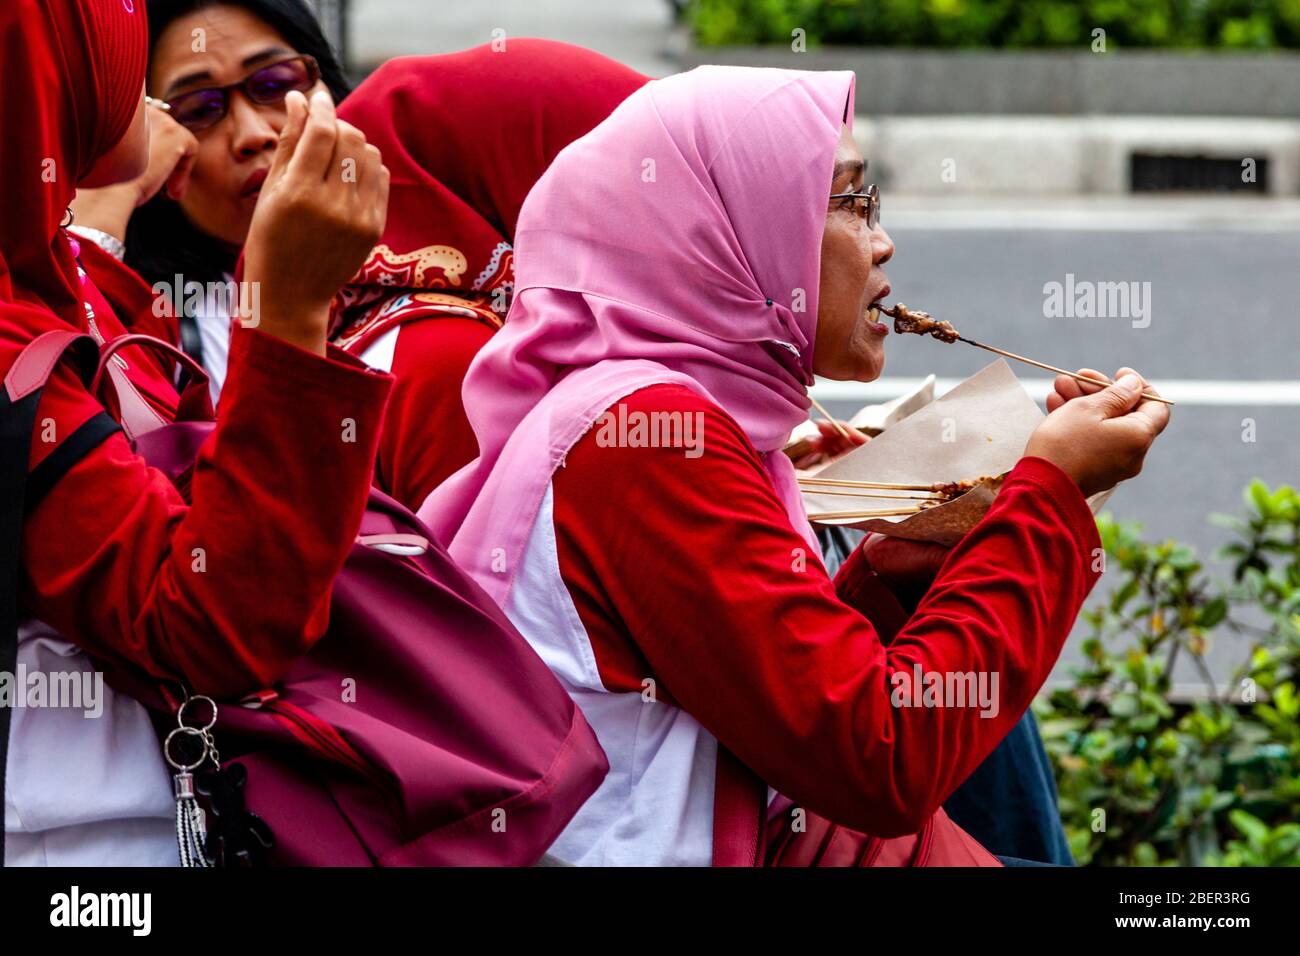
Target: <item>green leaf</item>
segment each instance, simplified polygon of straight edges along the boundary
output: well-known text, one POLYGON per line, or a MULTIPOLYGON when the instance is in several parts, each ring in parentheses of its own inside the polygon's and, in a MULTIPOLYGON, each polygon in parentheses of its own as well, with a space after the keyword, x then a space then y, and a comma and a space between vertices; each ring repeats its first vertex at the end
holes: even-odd
POLYGON ((1121 587, 1112 594, 1110 608, 1112 613, 1119 613, 1124 607, 1129 602, 1139 593, 1140 581, 1134 577, 1130 577, 1121 587))
POLYGON ((1243 810, 1238 809, 1230 811, 1229 818, 1233 826, 1246 837, 1252 847, 1261 847, 1268 840, 1269 828, 1263 821, 1243 810))
POLYGON ((1252 505, 1260 516, 1267 517, 1271 512, 1271 496, 1265 483, 1259 479, 1254 479, 1249 486, 1246 493, 1246 504, 1252 505))
POLYGON ((1300 715, 1300 699, 1297 695, 1295 685, 1289 682, 1276 687, 1273 693, 1273 704, 1282 715, 1293 719, 1300 715))
POLYGON ((1138 698, 1133 693, 1122 693, 1117 695, 1110 701, 1108 709, 1111 715, 1115 717, 1131 717, 1137 714, 1139 710, 1138 698))
POLYGON ((1201 608, 1198 617, 1200 626, 1207 629, 1215 627, 1226 618, 1228 611, 1228 603, 1225 597, 1219 596, 1212 599, 1201 608))

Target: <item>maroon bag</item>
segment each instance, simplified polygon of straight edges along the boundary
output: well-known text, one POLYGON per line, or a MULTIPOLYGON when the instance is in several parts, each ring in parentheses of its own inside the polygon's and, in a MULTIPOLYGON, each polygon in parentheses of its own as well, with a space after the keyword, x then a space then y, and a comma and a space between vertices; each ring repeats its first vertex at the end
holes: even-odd
MULTIPOLYGON (((357 540, 333 588, 328 632, 279 684, 238 701, 221 701, 214 736, 225 767, 236 761, 247 770, 246 806, 266 823, 275 837, 270 862, 291 865, 530 865, 536 863, 608 772, 608 762, 585 718, 550 671, 487 595, 458 568, 409 509, 373 490, 357 540), (344 686, 355 687, 355 702, 345 702, 344 686)), ((158 339, 127 334, 102 347, 91 391, 103 395, 140 454, 186 494, 196 454, 215 426, 211 421, 182 420, 161 426, 110 358, 125 345, 160 349, 188 369, 192 376, 182 394, 178 419, 211 417, 206 374, 190 357, 158 339)), ((0 420, 29 442, 40 391, 64 352, 88 350, 89 337, 70 330, 45 333, 30 345, 8 373, 0 420)), ((160 714, 160 726, 175 726, 178 698, 141 673, 109 669, 109 681, 160 714)), ((14 640, 6 621, 0 639, 14 640)))
POLYGON ((799 813, 799 827, 793 826, 793 803, 774 815, 769 810, 767 786, 724 747, 719 752, 715 797, 713 865, 737 867, 1001 867, 1002 863, 946 815, 940 807, 917 834, 891 838, 875 837, 835 823, 806 809, 799 813))
POLYGON ((769 821, 766 866, 773 867, 1001 867, 1001 862, 960 827, 940 807, 917 834, 889 839, 871 836, 836 824, 810 813, 806 817, 805 830, 795 834, 786 818, 769 821))

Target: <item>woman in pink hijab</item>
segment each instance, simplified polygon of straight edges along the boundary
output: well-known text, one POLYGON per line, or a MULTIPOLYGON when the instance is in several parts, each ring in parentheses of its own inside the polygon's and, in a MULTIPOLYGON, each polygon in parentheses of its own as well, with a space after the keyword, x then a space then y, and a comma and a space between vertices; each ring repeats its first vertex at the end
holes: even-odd
POLYGON ((1016 723, 1047 676, 1097 575, 1090 568, 1098 534, 1084 496, 1135 473, 1166 416, 1162 405, 1140 399, 1136 376, 1087 397, 1064 385, 986 518, 950 554, 911 616, 890 593, 924 568, 931 555, 896 545, 853 553, 833 582, 825 573, 783 446, 792 428, 806 419, 813 375, 866 382, 880 375, 887 328, 869 320, 870 306, 890 292, 881 266, 894 253, 851 135, 852 74, 706 67, 648 84, 558 157, 524 204, 516 232, 517 292, 507 323, 472 364, 463 395, 482 455, 431 495, 420 512, 513 620, 583 708, 609 757, 611 773, 550 850, 560 860, 581 864, 882 863, 880 838, 921 834, 897 862, 924 863, 932 832, 946 833, 947 861, 991 864, 992 858, 942 816, 941 804, 1016 723), (921 672, 998 674, 995 706, 910 708, 890 703, 895 677, 921 672))

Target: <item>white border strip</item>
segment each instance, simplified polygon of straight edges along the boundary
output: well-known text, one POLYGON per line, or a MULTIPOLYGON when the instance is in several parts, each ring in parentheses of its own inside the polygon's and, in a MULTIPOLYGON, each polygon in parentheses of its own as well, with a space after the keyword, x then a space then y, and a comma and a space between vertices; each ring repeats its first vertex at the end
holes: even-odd
MULTIPOLYGON (((1300 406, 1300 380, 1171 380, 1159 379, 1156 383, 1161 395, 1179 404, 1207 406, 1300 406)), ((868 383, 819 381, 810 391, 821 401, 849 401, 867 404, 888 401, 919 388, 925 379, 908 377, 886 377, 883 381, 868 383)), ((1052 380, 1044 378, 1021 379, 1022 384, 1034 400, 1042 402, 1052 389, 1052 380)), ((936 395, 943 395, 963 380, 954 378, 936 379, 936 395)))

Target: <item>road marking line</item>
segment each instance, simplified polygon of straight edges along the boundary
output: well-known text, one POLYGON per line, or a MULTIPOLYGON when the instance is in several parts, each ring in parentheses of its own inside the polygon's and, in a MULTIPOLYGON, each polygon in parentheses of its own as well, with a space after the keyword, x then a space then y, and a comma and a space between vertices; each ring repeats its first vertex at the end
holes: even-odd
POLYGON ((1248 233, 1286 233, 1294 235, 1300 231, 1300 221, 1292 216, 1243 216, 1226 218, 1215 215, 1197 216, 1126 214, 1109 216, 1056 213, 1044 211, 1021 214, 990 214, 957 211, 919 212, 890 212, 888 226, 892 233, 935 231, 940 232, 1020 231, 1135 232, 1141 233, 1222 231, 1248 233))
MULTIPOLYGON (((1173 380, 1157 379, 1156 383, 1162 396, 1182 405, 1219 406, 1300 406, 1300 380, 1173 380)), ((811 391, 821 401, 852 401, 866 404, 888 401, 921 387, 924 379, 913 377, 887 377, 881 381, 868 383, 819 381, 811 391)), ((1022 385, 1034 400, 1043 401, 1052 389, 1052 380, 1045 378, 1023 378, 1022 385)), ((935 395, 943 395, 961 382, 955 378, 938 378, 935 395)))

